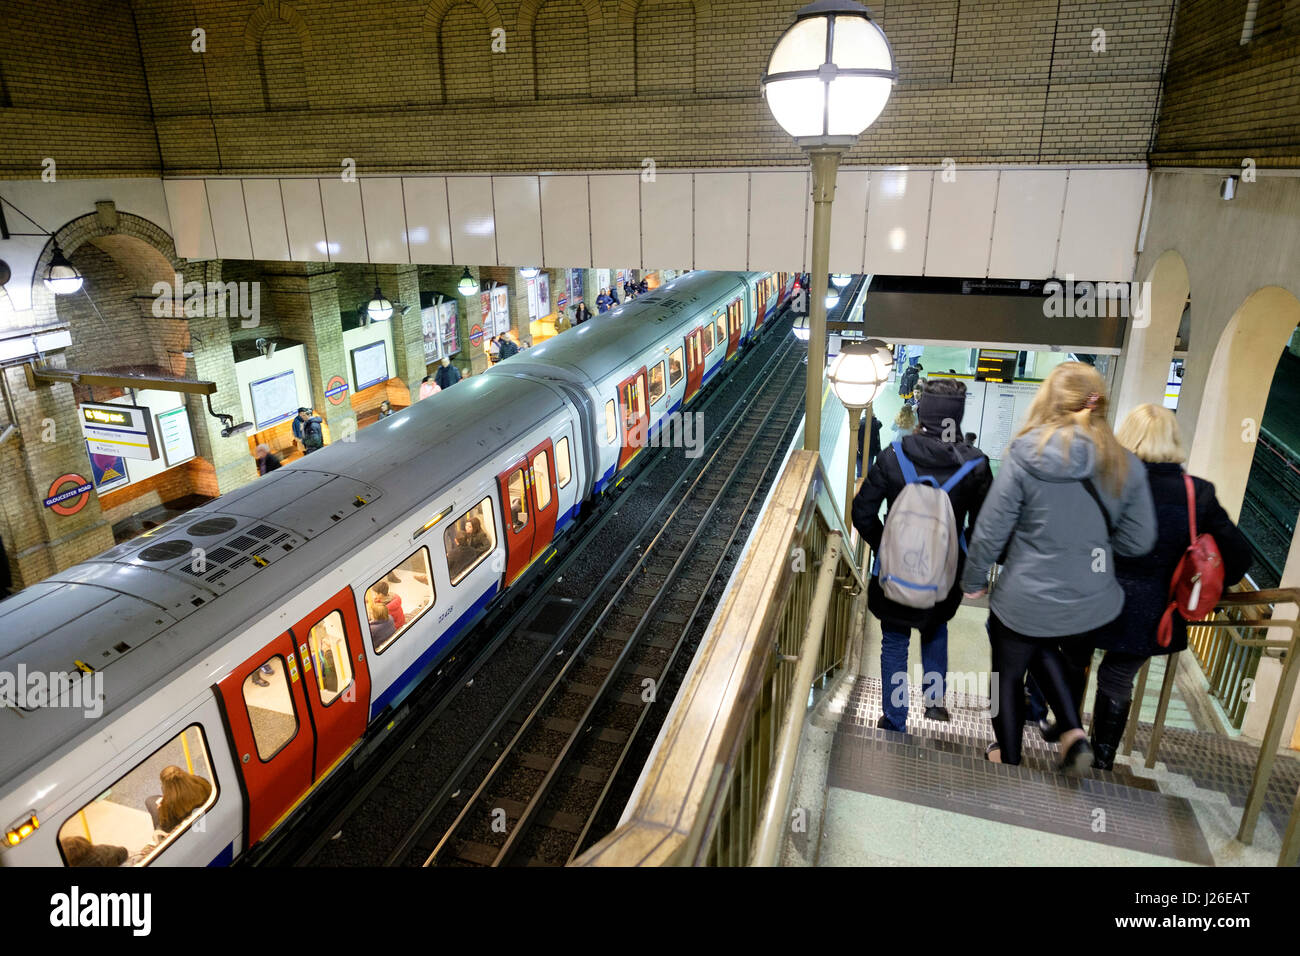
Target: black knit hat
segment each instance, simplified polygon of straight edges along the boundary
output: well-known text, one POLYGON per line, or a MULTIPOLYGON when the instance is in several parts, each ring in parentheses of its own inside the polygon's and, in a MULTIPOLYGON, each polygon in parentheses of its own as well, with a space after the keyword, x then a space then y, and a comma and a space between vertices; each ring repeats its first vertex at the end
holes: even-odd
POLYGON ((960 393, 938 393, 932 389, 935 383, 928 383, 920 397, 917 409, 918 418, 923 431, 936 436, 947 434, 959 441, 962 436, 961 425, 965 402, 965 392, 964 387, 960 393))

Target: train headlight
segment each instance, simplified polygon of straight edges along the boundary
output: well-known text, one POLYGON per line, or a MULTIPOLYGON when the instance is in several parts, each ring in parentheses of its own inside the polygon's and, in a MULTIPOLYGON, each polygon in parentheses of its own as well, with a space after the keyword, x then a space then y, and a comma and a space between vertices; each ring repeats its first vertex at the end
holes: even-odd
POLYGON ((38 829, 40 825, 36 815, 33 811, 28 817, 13 824, 6 830, 5 840, 6 846, 16 846, 38 829))

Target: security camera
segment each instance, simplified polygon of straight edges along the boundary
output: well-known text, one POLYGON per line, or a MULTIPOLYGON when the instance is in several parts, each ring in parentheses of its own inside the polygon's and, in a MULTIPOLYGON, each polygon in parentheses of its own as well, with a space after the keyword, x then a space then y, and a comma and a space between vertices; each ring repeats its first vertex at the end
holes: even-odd
POLYGON ((1234 200, 1239 177, 1235 176, 1228 176, 1221 181, 1219 192, 1221 199, 1227 201, 1234 200))

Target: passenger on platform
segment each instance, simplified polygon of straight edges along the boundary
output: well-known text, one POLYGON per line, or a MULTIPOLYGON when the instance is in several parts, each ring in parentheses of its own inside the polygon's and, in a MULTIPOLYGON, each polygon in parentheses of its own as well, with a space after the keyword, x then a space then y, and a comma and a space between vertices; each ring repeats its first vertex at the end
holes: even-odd
POLYGON ((506 335, 501 335, 499 341, 499 349, 500 359, 504 360, 516 355, 519 351, 519 346, 510 338, 506 335))
MULTIPOLYGON (((965 383, 946 379, 933 383, 920 399, 920 428, 881 450, 852 504, 852 523, 874 551, 880 547, 885 526, 878 514, 883 500, 891 508, 907 484, 897 446, 917 476, 928 476, 941 486, 969 462, 974 463, 948 492, 957 529, 973 528, 992 479, 989 462, 982 453, 959 442, 944 441, 943 436, 951 421, 960 422, 965 404, 965 383)), ((950 717, 944 705, 948 624, 962 600, 961 573, 965 553, 958 549, 957 572, 950 591, 929 608, 909 607, 887 597, 876 573, 869 580, 868 607, 882 624, 881 664, 883 713, 877 726, 900 732, 905 729, 908 712, 907 668, 911 629, 919 631, 923 672, 923 700, 926 719, 947 721, 950 717)))
POLYGON ((584 302, 579 302, 574 311, 573 322, 574 326, 579 325, 590 319, 592 314, 584 302))
POLYGON ((880 442, 882 425, 881 421, 872 414, 871 419, 871 433, 868 447, 866 433, 866 417, 865 413, 859 418, 856 466, 857 477, 861 479, 863 467, 863 452, 867 450, 867 463, 868 469, 873 468, 881 446, 880 442))
POLYGON ((617 307, 620 303, 616 290, 612 285, 608 291, 612 307, 617 307))
POLYGON ((643 277, 640 281, 638 287, 638 294, 645 294, 649 292, 648 280, 643 277))
POLYGON ((1091 739, 1095 755, 1093 767, 1111 770, 1127 719, 1135 675, 1150 656, 1175 654, 1187 648, 1187 624, 1176 608, 1171 610, 1170 591, 1176 568, 1192 541, 1189 514, 1189 482, 1194 503, 1196 533, 1212 535, 1222 559, 1224 589, 1240 580, 1251 564, 1252 552, 1248 541, 1218 503, 1213 484, 1200 478, 1187 476, 1181 466, 1186 458, 1174 412, 1154 404, 1141 404, 1128 414, 1115 435, 1119 442, 1141 459, 1154 503, 1158 531, 1154 551, 1139 558, 1116 557, 1115 571, 1124 594, 1123 613, 1101 630, 1096 645, 1106 651, 1098 670, 1091 739), (1169 611, 1168 644, 1162 647, 1158 639, 1162 618, 1169 611))
POLYGON ((418 395, 418 400, 422 400, 442 390, 432 376, 426 375, 422 380, 418 395))
POLYGON ((389 583, 385 580, 381 580, 372 587, 375 602, 384 604, 393 620, 396 629, 401 629, 405 624, 405 618, 400 595, 390 593, 389 583))
POLYGON ((1081 726, 1078 662, 1089 660, 1102 628, 1120 614, 1125 596, 1114 571, 1115 556, 1135 557, 1148 553, 1156 543, 1157 525, 1144 467, 1115 438, 1108 423, 1105 383, 1095 368, 1075 361, 1057 366, 1039 388, 1024 425, 1011 443, 977 522, 961 582, 968 599, 985 596, 990 568, 1005 551, 1005 559, 990 599, 990 636, 998 706, 992 721, 996 740, 986 748, 986 760, 1020 764, 1026 670, 1032 674, 1055 714, 1063 772, 1080 773, 1090 765, 1094 755, 1081 726))
POLYGON ((259 476, 278 469, 283 466, 280 459, 272 452, 267 444, 263 443, 256 446, 255 455, 259 476))
POLYGON ((447 389, 462 379, 460 372, 456 367, 452 365, 449 358, 444 356, 440 361, 440 366, 435 373, 434 380, 440 389, 447 389))
POLYGON ((395 411, 388 400, 386 399, 381 402, 378 414, 378 417, 381 419, 389 417, 395 414, 395 411))
POLYGON ((323 433, 321 427, 322 417, 311 414, 312 410, 301 406, 293 422, 293 433, 302 446, 305 454, 309 454, 323 447, 323 433))
POLYGON ((609 288, 602 288, 596 300, 599 313, 603 313, 610 309, 614 301, 609 294, 609 288))
POLYGON ((899 380, 898 394, 903 398, 905 404, 915 404, 917 394, 919 394, 916 389, 920 372, 924 368, 919 364, 908 366, 902 373, 899 380))
POLYGON ((977 442, 977 434, 973 432, 966 432, 964 438, 966 444, 972 447, 975 447, 977 442))
POLYGON ((892 425, 892 436, 891 441, 897 440, 916 431, 917 424, 915 412, 912 405, 904 404, 900 409, 892 425))
POLYGON ((494 364, 501 358, 499 336, 493 335, 489 341, 487 350, 490 362, 494 364))
POLYGON ((396 627, 386 606, 381 602, 374 602, 367 605, 367 613, 372 642, 376 645, 380 645, 396 632, 396 627))

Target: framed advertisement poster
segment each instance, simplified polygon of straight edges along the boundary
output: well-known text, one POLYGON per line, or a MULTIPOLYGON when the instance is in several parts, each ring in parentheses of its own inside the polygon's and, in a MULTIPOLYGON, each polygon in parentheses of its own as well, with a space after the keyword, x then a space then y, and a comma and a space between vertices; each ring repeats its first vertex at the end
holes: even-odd
POLYGON ((90 452, 88 448, 91 465, 91 476, 96 488, 97 493, 102 493, 125 485, 130 483, 125 457, 108 454, 98 454, 90 452))
POLYGON ((441 334, 442 355, 449 356, 456 354, 460 349, 458 339, 458 318, 457 305, 454 300, 445 300, 438 304, 438 322, 441 334))
POLYGON ((441 329, 440 318, 440 307, 436 304, 421 309, 422 339, 425 365, 434 364, 441 356, 440 347, 441 329))
POLYGON ((535 320, 541 316, 538 310, 537 286, 538 278, 531 278, 526 280, 528 303, 528 312, 530 320, 535 320))
MULTIPOLYGON (((480 292, 480 313, 481 319, 480 324, 483 329, 490 330, 494 328, 491 299, 492 293, 492 289, 485 289, 480 292)), ((496 333, 490 331, 486 334, 491 335, 496 333)))
POLYGON ((552 313, 550 301, 549 280, 549 276, 545 271, 536 276, 538 312, 536 318, 542 318, 552 313))
POLYGON ((494 334, 504 334, 510 330, 510 317, 508 297, 508 286, 500 285, 492 288, 491 297, 492 309, 494 320, 494 334))

